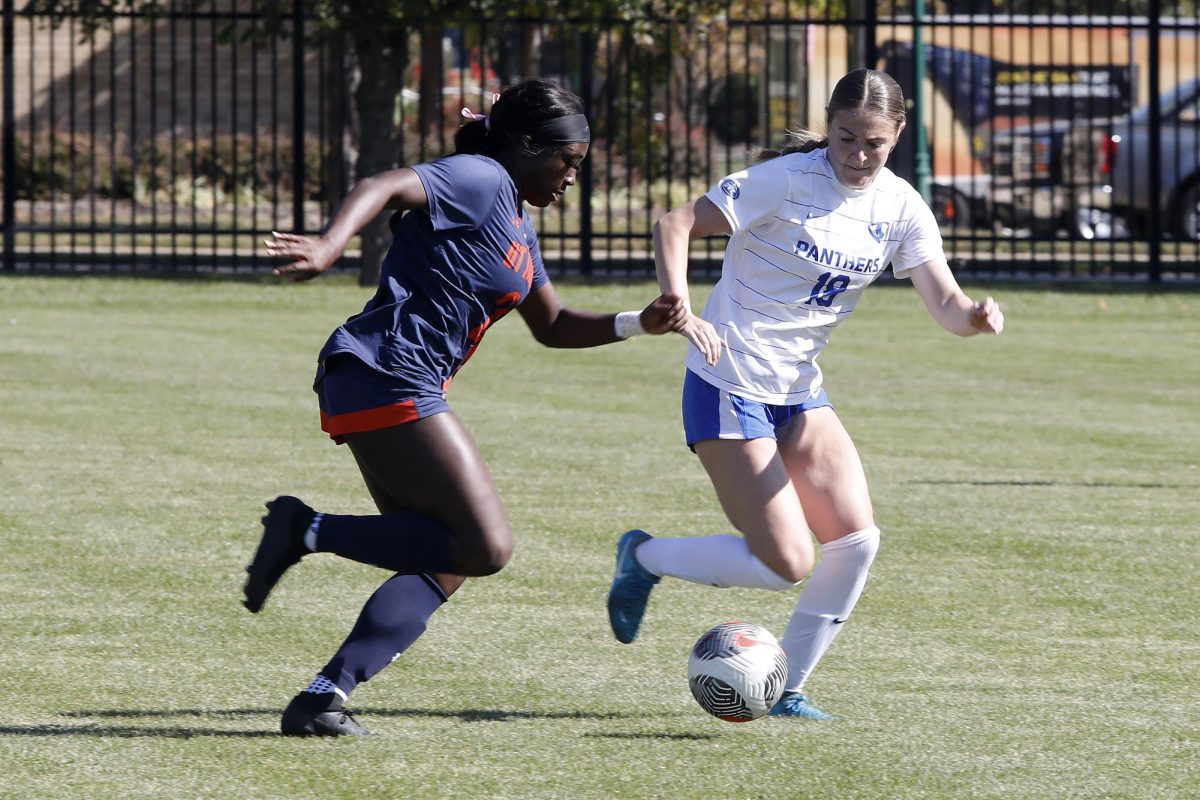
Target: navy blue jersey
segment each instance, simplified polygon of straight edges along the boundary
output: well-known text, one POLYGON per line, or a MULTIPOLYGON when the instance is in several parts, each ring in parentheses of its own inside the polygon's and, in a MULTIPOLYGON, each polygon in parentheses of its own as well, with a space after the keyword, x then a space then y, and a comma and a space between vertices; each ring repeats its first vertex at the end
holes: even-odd
POLYGON ((336 353, 350 353, 375 369, 394 376, 420 392, 445 391, 453 377, 478 346, 487 328, 548 280, 531 220, 524 214, 512 178, 498 162, 486 156, 462 154, 414 166, 428 196, 428 208, 392 217, 393 243, 383 262, 379 287, 363 310, 334 331, 319 355, 321 363, 336 353))

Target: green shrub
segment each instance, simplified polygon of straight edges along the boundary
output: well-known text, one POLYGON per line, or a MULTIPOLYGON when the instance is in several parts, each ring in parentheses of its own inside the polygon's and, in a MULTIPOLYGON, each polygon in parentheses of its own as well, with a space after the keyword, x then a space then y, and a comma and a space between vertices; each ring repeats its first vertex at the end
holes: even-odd
POLYGON ((132 176, 128 158, 121 155, 119 149, 93 138, 88 133, 51 131, 32 138, 18 135, 15 140, 15 182, 17 199, 26 200, 75 199, 88 196, 93 187, 103 187, 104 196, 128 196, 132 176))
MULTIPOLYGON (((203 205, 232 198, 237 202, 278 195, 290 197, 294 191, 292 140, 242 132, 195 139, 166 133, 130 144, 127 137, 101 137, 82 132, 53 131, 35 136, 17 135, 15 144, 16 166, 13 176, 18 200, 74 200, 91 196, 142 202, 156 200, 186 205, 193 202, 203 205)), ((305 138, 303 192, 305 199, 323 199, 324 186, 321 142, 314 138, 305 138)))

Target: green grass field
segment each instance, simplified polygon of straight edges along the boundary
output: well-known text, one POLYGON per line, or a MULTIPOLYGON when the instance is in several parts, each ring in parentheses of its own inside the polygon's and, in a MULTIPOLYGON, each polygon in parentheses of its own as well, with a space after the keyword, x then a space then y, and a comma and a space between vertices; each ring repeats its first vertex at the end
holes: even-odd
MULTIPOLYGON (((782 631, 795 595, 712 589, 668 580, 655 592, 641 640, 629 647, 613 641, 603 611, 616 535, 635 525, 665 536, 728 531, 700 465, 682 444, 677 411, 683 339, 645 337, 596 351, 545 351, 515 316, 496 327, 451 391, 451 401, 488 456, 518 534, 517 555, 502 574, 468 584, 434 619, 426 638, 351 698, 375 739, 292 740, 277 736, 278 712, 335 650, 382 572, 327 556, 313 556, 287 575, 260 616, 240 607, 241 571, 257 541, 262 501, 291 492, 330 512, 372 510, 349 454, 319 433, 310 382, 316 353, 328 332, 368 297, 346 279, 307 284, 0 278, 0 781, 0 798, 951 798, 1200 798, 1200 293, 994 287, 1010 323, 1003 337, 960 340, 937 329, 908 284, 875 286, 822 358, 832 396, 866 463, 884 539, 864 599, 807 688, 838 721, 724 724, 700 712, 686 688, 686 657, 693 640, 713 623, 740 617, 782 631)), ((559 285, 568 304, 605 310, 639 307, 655 293, 651 285, 559 285)))

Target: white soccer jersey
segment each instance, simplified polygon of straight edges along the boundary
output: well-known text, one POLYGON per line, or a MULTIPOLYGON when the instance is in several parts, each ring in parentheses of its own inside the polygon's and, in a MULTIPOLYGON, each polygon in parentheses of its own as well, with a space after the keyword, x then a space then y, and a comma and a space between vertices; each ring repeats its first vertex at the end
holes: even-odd
POLYGON ((728 176, 705 195, 726 215, 732 229, 719 279, 701 316, 714 325, 725 346, 718 364, 709 366, 696 348, 689 348, 685 365, 711 384, 747 398, 779 406, 801 403, 821 386, 822 376, 816 360, 833 329, 853 311, 863 290, 875 280, 889 263, 898 278, 927 261, 944 258, 942 240, 932 212, 912 186, 883 167, 867 189, 855 190, 840 184, 827 160, 825 148, 810 152, 784 155, 728 176))

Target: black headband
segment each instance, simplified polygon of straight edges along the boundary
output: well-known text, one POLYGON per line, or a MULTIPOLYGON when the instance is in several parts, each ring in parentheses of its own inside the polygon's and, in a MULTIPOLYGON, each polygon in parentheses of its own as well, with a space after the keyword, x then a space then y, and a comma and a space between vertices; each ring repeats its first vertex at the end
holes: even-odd
POLYGON ((590 129, 585 114, 572 114, 546 120, 531 127, 521 129, 514 132, 528 135, 536 142, 544 144, 565 144, 581 142, 590 142, 590 129))

